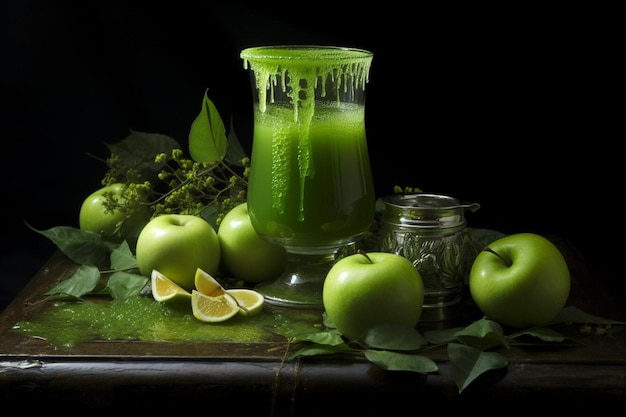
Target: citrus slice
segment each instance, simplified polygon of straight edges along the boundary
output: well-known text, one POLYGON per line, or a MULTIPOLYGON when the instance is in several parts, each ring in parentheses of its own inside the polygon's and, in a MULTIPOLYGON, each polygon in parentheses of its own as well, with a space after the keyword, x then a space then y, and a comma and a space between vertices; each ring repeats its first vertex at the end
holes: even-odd
POLYGON ((196 290, 203 295, 215 297, 216 296, 223 295, 226 291, 220 283, 210 274, 198 267, 194 279, 194 285, 196 290))
POLYGON ((229 319, 236 315, 240 310, 240 308, 232 295, 226 293, 216 296, 207 296, 194 289, 192 290, 191 301, 193 315, 198 319, 205 322, 221 322, 229 319))
POLYGON ((241 310, 240 313, 244 315, 254 315, 258 314, 262 311, 264 303, 264 299, 263 295, 256 291, 249 289, 232 289, 226 290, 227 293, 233 296, 236 300, 241 310))
POLYGON ((192 295, 177 284, 155 269, 151 274, 151 287, 153 298, 157 301, 161 302, 188 301, 192 295))

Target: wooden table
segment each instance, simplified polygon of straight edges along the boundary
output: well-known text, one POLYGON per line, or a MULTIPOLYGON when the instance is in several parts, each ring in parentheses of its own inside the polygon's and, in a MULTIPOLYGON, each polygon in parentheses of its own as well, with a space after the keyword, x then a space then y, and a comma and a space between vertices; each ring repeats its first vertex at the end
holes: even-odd
MULTIPOLYGON (((92 409, 115 411, 131 406, 133 410, 153 411, 205 409, 208 416, 217 409, 257 415, 297 416, 345 413, 352 415, 385 415, 402 411, 409 414, 463 410, 484 414, 539 411, 548 405, 556 412, 612 410, 626 404, 626 325, 612 325, 601 335, 578 332, 580 326, 573 328, 587 345, 563 347, 559 345, 521 346, 498 350, 511 361, 507 368, 486 374, 461 393, 456 388, 445 349, 435 349, 424 354, 438 363, 440 373, 425 375, 416 373, 385 371, 364 360, 322 356, 284 362, 284 356, 289 347, 286 340, 279 338, 252 343, 233 343, 94 340, 67 347, 54 346, 47 341, 12 329, 16 322, 32 320, 46 305, 32 303, 60 280, 70 277, 76 267, 62 253, 57 253, 42 268, 0 317, 0 399, 4 408, 15 410, 12 406, 35 411, 92 409)), ((626 322, 626 306, 601 284, 573 247, 565 240, 552 238, 565 255, 572 274, 572 290, 568 304, 597 316, 626 322)), ((418 330, 456 326, 461 323, 420 323, 418 330)))

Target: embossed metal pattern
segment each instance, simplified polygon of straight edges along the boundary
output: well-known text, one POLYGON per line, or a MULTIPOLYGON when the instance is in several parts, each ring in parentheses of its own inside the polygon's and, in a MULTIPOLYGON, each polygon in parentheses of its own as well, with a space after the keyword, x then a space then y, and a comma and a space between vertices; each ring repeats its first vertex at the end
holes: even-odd
POLYGON ((399 254, 409 259, 420 272, 424 283, 425 294, 424 301, 424 313, 440 319, 452 318, 454 305, 461 303, 464 280, 468 266, 465 261, 468 248, 468 239, 465 231, 466 223, 464 212, 468 209, 474 211, 480 207, 476 204, 462 204, 454 197, 432 194, 411 194, 382 197, 384 208, 382 212, 380 234, 380 250, 399 254), (431 315, 433 309, 441 310, 431 315))

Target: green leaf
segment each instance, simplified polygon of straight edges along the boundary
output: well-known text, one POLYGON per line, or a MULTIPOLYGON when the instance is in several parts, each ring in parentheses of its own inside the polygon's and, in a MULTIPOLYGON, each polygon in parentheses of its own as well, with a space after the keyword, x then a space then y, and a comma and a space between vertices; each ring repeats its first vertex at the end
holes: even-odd
POLYGON ((481 350, 487 350, 499 346, 506 346, 506 339, 502 328, 500 324, 494 321, 483 318, 472 323, 466 327, 454 333, 454 336, 462 343, 481 350))
POLYGON ((145 287, 148 282, 148 278, 141 275, 124 272, 114 272, 109 278, 105 290, 109 292, 114 299, 124 299, 138 294, 145 287))
POLYGON ((626 324, 626 322, 618 321, 604 318, 588 314, 577 307, 573 306, 567 306, 548 324, 551 325, 563 323, 568 324, 572 323, 585 324, 610 324, 621 325, 626 324))
POLYGON ((73 275, 67 279, 62 281, 54 287, 45 293, 45 295, 53 295, 62 294, 80 298, 84 295, 93 291, 99 282, 101 276, 98 268, 92 265, 81 265, 73 275))
POLYGON ((218 111, 213 103, 209 98, 206 90, 201 110, 192 124, 189 135, 189 151, 191 156, 194 161, 199 162, 213 163, 222 161, 227 152, 228 142, 223 121, 218 111))
POLYGON ((318 344, 334 346, 345 344, 345 342, 340 333, 336 330, 331 330, 306 334, 299 335, 295 335, 290 338, 291 342, 293 343, 306 341, 318 344))
POLYGON ((562 342, 568 340, 573 341, 577 343, 584 344, 582 342, 562 334, 550 328, 546 327, 536 327, 523 330, 510 335, 507 339, 511 340, 525 335, 535 337, 545 342, 562 342))
POLYGON ((335 329, 336 327, 330 318, 327 314, 325 310, 322 314, 322 322, 324 326, 330 329, 335 329))
POLYGON ((233 118, 231 117, 229 132, 228 137, 228 149, 226 154, 225 159, 228 163, 237 166, 245 166, 242 162, 243 159, 248 157, 239 140, 235 132, 233 124, 233 118))
POLYGON ((428 343, 426 339, 413 327, 399 324, 385 324, 369 329, 363 342, 369 347, 379 349, 398 350, 416 350, 428 343))
POLYGON ((344 340, 341 335, 337 330, 328 330, 328 331, 313 333, 306 336, 305 340, 315 343, 319 344, 323 344, 333 346, 337 346, 345 344, 344 340))
POLYGON ((454 378, 457 386, 460 393, 482 374, 490 370, 503 368, 509 365, 509 360, 502 355, 496 352, 485 352, 473 347, 457 343, 449 343, 447 348, 454 378))
POLYGON ((382 350, 366 350, 364 354, 369 361, 386 370, 399 371, 410 371, 424 374, 428 373, 437 372, 439 369, 435 362, 428 358, 423 356, 382 350))
POLYGON ((213 204, 208 204, 202 209, 199 215, 202 218, 210 224, 217 230, 219 227, 217 223, 217 219, 220 213, 219 212, 217 205, 213 204))
POLYGON ((314 344, 312 345, 308 345, 288 354, 287 356, 287 360, 294 359, 298 357, 308 356, 329 355, 345 352, 351 349, 345 344, 335 346, 314 344))
POLYGON ((485 229, 473 228, 468 227, 466 230, 470 237, 472 242, 481 250, 494 241, 505 236, 505 234, 501 232, 489 229, 485 229))
POLYGON ((42 234, 53 242, 69 259, 78 264, 93 264, 97 265, 106 261, 110 252, 116 248, 118 244, 107 240, 103 239, 101 235, 93 232, 85 231, 69 226, 56 226, 46 230, 38 230, 27 224, 27 226, 36 232, 42 234))
POLYGON ((172 149, 181 149, 180 144, 171 137, 161 134, 140 132, 131 130, 131 134, 124 139, 114 144, 106 144, 111 154, 119 157, 126 169, 133 169, 137 171, 145 181, 157 181, 157 175, 165 165, 171 157, 172 149), (155 162, 155 157, 162 152, 169 157, 159 163, 155 162))
POLYGON ((458 340, 455 335, 458 331, 465 329, 462 327, 455 327, 455 328, 427 331, 424 334, 424 336, 429 343, 434 344, 443 344, 458 340))
POLYGON ((139 267, 137 264, 136 258, 131 251, 127 241, 123 241, 117 248, 112 251, 110 256, 111 262, 111 269, 118 270, 127 270, 139 267))

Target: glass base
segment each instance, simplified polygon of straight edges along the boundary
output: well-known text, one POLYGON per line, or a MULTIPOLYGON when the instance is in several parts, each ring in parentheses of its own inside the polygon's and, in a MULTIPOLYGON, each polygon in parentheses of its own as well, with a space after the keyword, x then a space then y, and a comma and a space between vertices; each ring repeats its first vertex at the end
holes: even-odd
POLYGON ((323 285, 326 277, 336 258, 336 252, 321 254, 317 253, 311 254, 296 253, 288 252, 288 257, 286 267, 282 275, 274 280, 258 284, 254 289, 264 296, 266 303, 277 306, 306 309, 323 309, 323 285))

